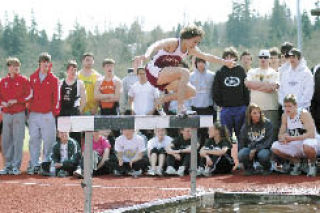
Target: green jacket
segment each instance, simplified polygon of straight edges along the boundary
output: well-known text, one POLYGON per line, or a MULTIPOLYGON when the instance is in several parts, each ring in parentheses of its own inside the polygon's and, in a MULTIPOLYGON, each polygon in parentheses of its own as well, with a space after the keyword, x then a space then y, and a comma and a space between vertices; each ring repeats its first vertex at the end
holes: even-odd
MULTIPOLYGON (((81 150, 79 145, 76 141, 71 138, 69 138, 67 148, 68 146, 68 160, 65 160, 63 163, 62 161, 63 167, 69 167, 78 166, 80 162, 81 158, 81 150)), ((55 163, 60 163, 61 158, 60 151, 60 147, 61 143, 59 139, 54 145, 53 147, 52 156, 52 161, 55 163)))

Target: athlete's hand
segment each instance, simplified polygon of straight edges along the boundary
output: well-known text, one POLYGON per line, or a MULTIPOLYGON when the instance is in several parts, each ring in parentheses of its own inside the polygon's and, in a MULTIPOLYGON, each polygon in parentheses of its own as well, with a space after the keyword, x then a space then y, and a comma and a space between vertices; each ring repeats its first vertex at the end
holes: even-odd
POLYGON ((288 144, 288 142, 295 141, 296 140, 294 136, 285 135, 287 136, 285 136, 285 140, 288 144))
POLYGON ((180 154, 175 154, 172 156, 174 156, 176 160, 180 161, 181 159, 181 158, 180 154))

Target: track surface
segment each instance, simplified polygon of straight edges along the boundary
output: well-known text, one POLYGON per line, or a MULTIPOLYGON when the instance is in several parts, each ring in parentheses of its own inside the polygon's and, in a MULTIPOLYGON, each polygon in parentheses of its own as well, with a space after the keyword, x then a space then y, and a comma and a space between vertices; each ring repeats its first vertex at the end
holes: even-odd
MULTIPOLYGON (((24 153, 22 172, 23 174, 19 176, 0 176, 0 212, 83 212, 83 204, 84 196, 82 188, 80 186, 81 180, 72 177, 62 178, 49 178, 36 175, 28 177, 25 173, 29 157, 27 153, 24 153)), ((109 175, 93 178, 93 211, 118 208, 146 202, 189 194, 190 180, 189 176, 181 177, 140 177, 135 179, 131 177, 116 177, 109 175)), ((208 178, 197 178, 197 186, 199 190, 208 191, 253 191, 282 192, 284 193, 291 192, 311 194, 320 193, 320 176, 313 178, 308 178, 305 176, 300 176, 294 177, 286 175, 252 176, 249 177, 243 176, 238 172, 234 172, 233 175, 220 175, 208 178)), ((2 159, 0 165, 3 165, 2 159)))

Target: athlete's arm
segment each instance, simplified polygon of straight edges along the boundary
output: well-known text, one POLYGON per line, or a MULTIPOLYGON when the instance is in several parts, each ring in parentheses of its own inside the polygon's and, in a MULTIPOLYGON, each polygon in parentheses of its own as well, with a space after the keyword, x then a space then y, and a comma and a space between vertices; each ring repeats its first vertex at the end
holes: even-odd
POLYGON ((188 49, 188 53, 191 55, 195 56, 204 60, 212 63, 216 63, 224 65, 230 68, 234 67, 236 64, 236 62, 232 60, 226 60, 221 58, 217 56, 212 55, 207 53, 205 53, 201 51, 197 48, 190 48, 192 49, 188 49))
POLYGON ((279 142, 285 142, 286 131, 287 127, 287 119, 285 113, 282 114, 281 122, 281 126, 279 130, 278 137, 279 142))
POLYGON ((178 44, 177 39, 175 38, 170 38, 166 39, 160 40, 154 43, 149 47, 144 55, 138 56, 137 56, 133 59, 139 63, 137 64, 141 64, 141 62, 142 62, 150 60, 151 56, 161 49, 163 49, 169 52, 172 52, 177 48, 178 44))
POLYGON ((79 109, 82 114, 84 107, 85 109, 86 101, 87 101, 86 98, 86 92, 84 84, 81 80, 79 84, 80 86, 80 105, 79 109))

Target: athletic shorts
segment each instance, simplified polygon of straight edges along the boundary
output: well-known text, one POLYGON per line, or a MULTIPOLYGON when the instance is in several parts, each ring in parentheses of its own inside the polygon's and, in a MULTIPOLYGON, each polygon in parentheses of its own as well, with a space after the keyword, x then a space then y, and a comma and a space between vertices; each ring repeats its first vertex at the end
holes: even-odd
POLYGON ((273 143, 272 148, 273 150, 276 149, 283 153, 292 157, 299 158, 305 158, 306 156, 303 150, 303 145, 306 145, 311 147, 314 148, 318 157, 320 154, 320 142, 319 138, 315 139, 306 139, 302 141, 293 141, 287 144, 281 143, 277 141, 273 143))

